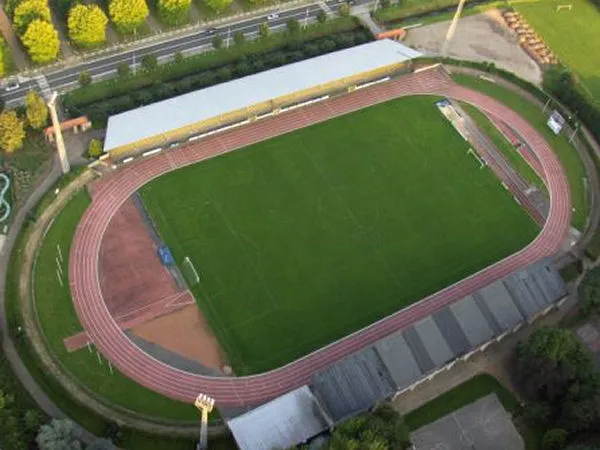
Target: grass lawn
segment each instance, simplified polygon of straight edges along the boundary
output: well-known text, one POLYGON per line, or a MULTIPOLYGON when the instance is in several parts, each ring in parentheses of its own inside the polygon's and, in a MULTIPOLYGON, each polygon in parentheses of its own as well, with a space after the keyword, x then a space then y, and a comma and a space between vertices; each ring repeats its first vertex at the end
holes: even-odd
POLYGON ((489 82, 479 78, 463 74, 453 74, 452 78, 458 83, 482 92, 500 101, 518 113, 540 132, 540 133, 552 147, 566 172, 569 184, 572 204, 575 210, 572 214, 572 225, 583 232, 589 210, 588 200, 584 180, 586 176, 585 168, 582 161, 574 147, 568 143, 567 137, 563 135, 555 136, 551 130, 546 126, 547 117, 537 106, 515 92, 497 84, 489 82))
POLYGON ((73 307, 68 284, 65 279, 63 287, 58 283, 56 271, 57 246, 60 246, 63 257, 62 268, 64 274, 68 273, 68 258, 71 241, 80 218, 90 202, 87 191, 82 190, 64 208, 52 224, 39 250, 34 277, 34 289, 39 322, 52 353, 59 359, 66 370, 77 380, 91 391, 110 402, 135 412, 164 419, 195 421, 197 416, 194 406, 172 400, 144 388, 115 370, 114 375, 110 375, 106 361, 100 366, 95 352, 91 353, 84 349, 71 353, 66 352, 62 339, 83 331, 73 307))
POLYGON ((140 190, 146 206, 178 262, 189 255, 200 275, 202 281, 193 291, 238 375, 256 373, 280 366, 382 318, 522 248, 534 238, 538 229, 489 170, 479 170, 477 161, 467 154, 468 145, 434 107, 435 97, 415 97, 396 100, 306 128, 160 177, 140 190))
POLYGON ((570 0, 566 2, 559 0, 545 0, 532 2, 517 2, 512 6, 524 16, 527 21, 544 40, 547 45, 553 50, 563 63, 567 65, 576 73, 588 92, 600 103, 600 10, 590 0, 570 0), (557 13, 556 6, 565 4, 573 5, 571 11, 564 9, 557 13))
POLYGON ((478 126, 486 135, 509 163, 529 185, 533 185, 543 191, 546 191, 546 187, 538 175, 515 148, 489 119, 487 116, 475 107, 471 105, 463 103, 462 107, 478 126))
POLYGON ((513 415, 513 420, 525 442, 526 450, 535 450, 539 448, 543 431, 526 425, 518 416, 522 413, 522 408, 516 397, 509 391, 493 376, 486 374, 482 374, 474 377, 451 390, 443 394, 421 407, 405 416, 405 421, 411 431, 418 429, 443 417, 477 400, 494 392, 506 410, 513 415))

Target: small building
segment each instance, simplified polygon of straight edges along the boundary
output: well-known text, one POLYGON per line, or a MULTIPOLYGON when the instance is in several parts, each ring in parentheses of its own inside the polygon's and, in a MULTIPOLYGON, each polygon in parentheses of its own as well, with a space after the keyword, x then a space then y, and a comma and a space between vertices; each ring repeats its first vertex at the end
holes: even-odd
POLYGON ((151 149, 156 149, 177 141, 193 140, 215 130, 247 123, 252 120, 277 113, 288 108, 293 108, 357 86, 402 71, 410 60, 419 57, 420 53, 396 41, 383 39, 323 55, 237 79, 111 116, 108 121, 104 150, 114 159, 119 159, 151 149))
POLYGON ((301 387, 246 413, 232 419, 227 422, 238 446, 242 450, 262 450, 285 449, 303 443, 327 430, 330 426, 330 422, 311 390, 306 386, 301 387))

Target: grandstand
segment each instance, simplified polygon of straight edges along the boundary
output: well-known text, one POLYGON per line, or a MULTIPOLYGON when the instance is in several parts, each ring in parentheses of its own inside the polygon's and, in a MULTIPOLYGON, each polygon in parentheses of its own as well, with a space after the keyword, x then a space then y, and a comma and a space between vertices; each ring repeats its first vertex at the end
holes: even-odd
POLYGON ((104 151, 117 161, 140 153, 151 154, 160 151, 164 146, 188 140, 192 141, 227 127, 239 126, 251 121, 316 101, 323 100, 332 94, 343 92, 406 70, 408 63, 422 54, 396 41, 383 39, 284 66, 196 91, 122 113, 110 117, 107 128, 104 151))

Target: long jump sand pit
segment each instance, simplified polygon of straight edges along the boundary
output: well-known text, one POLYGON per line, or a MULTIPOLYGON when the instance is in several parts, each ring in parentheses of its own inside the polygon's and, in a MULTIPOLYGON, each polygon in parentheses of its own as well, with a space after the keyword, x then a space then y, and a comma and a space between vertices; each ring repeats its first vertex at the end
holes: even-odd
POLYGON ((189 359, 196 361, 207 367, 220 370, 227 364, 218 342, 196 305, 187 305, 179 310, 139 325, 131 329, 134 334, 146 340, 189 359))

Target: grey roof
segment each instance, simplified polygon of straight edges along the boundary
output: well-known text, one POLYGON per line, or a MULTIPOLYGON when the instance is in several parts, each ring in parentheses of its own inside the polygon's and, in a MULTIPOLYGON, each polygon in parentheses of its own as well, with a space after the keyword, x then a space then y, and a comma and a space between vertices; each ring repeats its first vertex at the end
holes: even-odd
POLYGON ((422 373, 412 352, 405 340, 401 332, 396 332, 377 342, 374 346, 390 374, 398 390, 410 385, 414 381, 421 377, 422 373))
POLYGON ((517 308, 509 292, 506 288, 501 279, 478 291, 483 302, 490 311, 497 323, 503 331, 511 329, 522 321, 523 317, 517 308))
POLYGON ((324 370, 313 375, 311 382, 311 387, 333 421, 338 422, 357 414, 366 411, 395 392, 395 385, 383 362, 373 347, 369 347, 358 353, 345 358, 324 370))
POLYGON ((450 308, 446 308, 432 315, 437 326, 447 343, 454 356, 465 354, 471 347, 470 343, 450 308))
POLYGON ((242 450, 271 450, 275 448, 287 448, 306 441, 328 429, 328 424, 316 399, 308 387, 303 386, 253 410, 228 421, 228 425, 232 432, 238 446, 242 450))
POLYGON ((475 348, 491 339, 494 335, 494 331, 480 309, 470 295, 447 308, 452 312, 464 333, 471 347, 475 348))
POLYGON ((115 115, 109 118, 104 148, 105 151, 193 124, 224 114, 330 82, 418 57, 420 53, 398 42, 384 39, 349 48, 266 71, 203 89, 115 115))
POLYGON ((430 316, 417 323, 414 327, 436 368, 443 366, 455 356, 431 316, 430 316))

